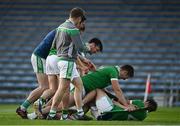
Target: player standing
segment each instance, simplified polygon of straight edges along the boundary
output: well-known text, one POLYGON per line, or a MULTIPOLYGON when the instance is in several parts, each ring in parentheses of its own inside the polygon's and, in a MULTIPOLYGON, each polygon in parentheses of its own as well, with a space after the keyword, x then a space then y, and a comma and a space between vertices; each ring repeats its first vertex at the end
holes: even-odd
MULTIPOLYGON (((79 118, 83 117, 84 113, 82 107, 82 95, 81 97, 82 91, 82 81, 77 70, 75 61, 76 61, 78 53, 78 51, 83 52, 87 52, 89 51, 81 40, 80 32, 79 29, 77 29, 76 25, 80 23, 83 17, 84 19, 85 17, 85 11, 80 8, 73 8, 70 13, 70 16, 68 20, 67 20, 57 28, 57 34, 56 32, 55 42, 57 51, 58 61, 59 59, 58 65, 60 73, 59 78, 59 85, 57 90, 53 98, 51 109, 48 116, 48 119, 56 119, 56 114, 59 103, 61 102, 63 97, 65 93, 69 88, 70 83, 72 79, 72 81, 76 88, 75 89, 75 93, 74 97, 76 102, 77 112, 77 116, 78 114, 79 118)), ((66 119, 68 115, 64 113, 63 118, 66 119)), ((63 108, 66 109, 68 108, 63 108)))
POLYGON ((33 68, 33 69, 36 74, 36 75, 38 82, 39 86, 32 91, 29 95, 27 99, 17 108, 16 113, 20 116, 25 119, 27 118, 27 110, 29 106, 33 103, 42 95, 43 91, 47 89, 48 87, 48 79, 46 73, 46 59, 48 55, 54 38, 56 33, 56 30, 52 30, 52 31, 48 33, 41 43, 37 46, 33 52, 32 56, 31 57, 31 61, 33 68))

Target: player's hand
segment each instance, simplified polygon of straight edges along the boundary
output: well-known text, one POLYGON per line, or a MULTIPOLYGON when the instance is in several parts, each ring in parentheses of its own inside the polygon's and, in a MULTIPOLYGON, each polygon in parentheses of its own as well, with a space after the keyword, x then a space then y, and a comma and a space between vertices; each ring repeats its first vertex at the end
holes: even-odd
POLYGON ((84 57, 83 61, 81 61, 87 65, 90 64, 91 61, 88 59, 84 57))
POLYGON ((83 63, 85 63, 87 67, 88 65, 89 70, 92 71, 96 71, 96 67, 94 63, 92 63, 89 59, 85 58, 83 61, 83 63))
POLYGON ((80 69, 82 70, 84 74, 87 74, 89 72, 89 68, 85 66, 80 69))
POLYGON ((96 71, 96 67, 94 63, 90 62, 90 64, 88 66, 90 71, 96 71))
POLYGON ((138 108, 137 107, 131 104, 129 104, 126 108, 126 110, 130 112, 130 111, 134 111, 138 108))

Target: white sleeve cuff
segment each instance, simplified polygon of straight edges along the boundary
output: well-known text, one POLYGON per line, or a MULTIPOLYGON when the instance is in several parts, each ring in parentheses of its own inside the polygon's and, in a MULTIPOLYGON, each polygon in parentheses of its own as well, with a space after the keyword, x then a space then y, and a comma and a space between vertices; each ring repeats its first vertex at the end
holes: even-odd
POLYGON ((111 78, 111 80, 119 80, 116 78, 111 78))

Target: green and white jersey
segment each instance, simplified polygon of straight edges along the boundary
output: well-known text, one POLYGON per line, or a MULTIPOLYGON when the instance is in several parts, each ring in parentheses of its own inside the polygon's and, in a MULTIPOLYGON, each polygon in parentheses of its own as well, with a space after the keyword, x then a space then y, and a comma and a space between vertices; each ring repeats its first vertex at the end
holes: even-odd
POLYGON ((131 102, 132 104, 137 106, 140 109, 132 112, 129 112, 120 107, 116 105, 114 105, 113 110, 112 108, 111 112, 106 113, 103 118, 104 121, 104 119, 109 120, 144 120, 147 116, 147 110, 144 109, 144 102, 141 100, 131 100, 131 102))
POLYGON ((67 20, 57 28, 57 30, 54 41, 57 52, 57 56, 60 57, 64 57, 68 59, 72 59, 76 60, 78 53, 78 51, 83 52, 87 52, 88 50, 83 42, 82 42, 79 29, 76 28, 74 24, 74 23, 69 20, 67 20))
POLYGON ((84 88, 86 92, 87 93, 91 91, 100 88, 98 89, 102 89, 110 85, 111 85, 111 80, 118 80, 119 76, 119 67, 117 66, 105 66, 107 67, 102 67, 98 69, 94 72, 92 72, 86 75, 81 78, 83 82, 84 88))

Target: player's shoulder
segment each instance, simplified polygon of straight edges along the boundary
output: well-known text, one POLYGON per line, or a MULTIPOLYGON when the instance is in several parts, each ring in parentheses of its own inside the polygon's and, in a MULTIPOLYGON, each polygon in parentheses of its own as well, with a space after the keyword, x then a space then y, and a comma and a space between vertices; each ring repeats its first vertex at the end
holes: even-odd
POLYGON ((108 69, 113 69, 111 70, 115 69, 115 66, 100 66, 99 69, 105 69, 103 70, 108 69))
POLYGON ((61 28, 72 30, 76 30, 79 31, 78 27, 77 29, 76 27, 73 23, 67 20, 68 21, 66 21, 58 27, 61 28))
POLYGON ((112 73, 117 73, 117 70, 115 66, 102 66, 98 68, 98 72, 99 71, 111 74, 112 73))

